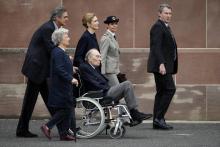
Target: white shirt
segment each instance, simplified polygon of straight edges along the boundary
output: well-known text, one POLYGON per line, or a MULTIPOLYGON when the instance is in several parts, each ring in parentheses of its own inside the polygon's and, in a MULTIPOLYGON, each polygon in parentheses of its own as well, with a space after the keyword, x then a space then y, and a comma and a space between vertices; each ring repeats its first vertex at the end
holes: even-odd
POLYGON ((107 31, 114 37, 115 35, 116 34, 112 32, 108 29, 107 31))
POLYGON ((88 63, 94 68, 95 70, 95 68, 92 64, 88 63))
POLYGON ((54 27, 55 25, 55 30, 59 29, 56 23, 53 21, 54 27))

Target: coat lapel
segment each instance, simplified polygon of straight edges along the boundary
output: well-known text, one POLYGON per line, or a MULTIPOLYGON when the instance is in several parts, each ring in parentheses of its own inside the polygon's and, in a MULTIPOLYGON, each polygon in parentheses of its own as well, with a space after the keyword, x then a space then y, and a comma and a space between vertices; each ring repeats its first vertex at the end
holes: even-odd
POLYGON ((117 41, 115 39, 113 35, 108 31, 106 31, 106 35, 110 38, 111 42, 113 43, 115 47, 118 51, 120 53, 119 49, 119 45, 117 41))
POLYGON ((158 21, 162 26, 166 33, 169 34, 173 41, 175 46, 176 46, 177 49, 176 41, 171 31, 172 30, 169 30, 167 26, 166 26, 164 22, 159 19, 158 21))
POLYGON ((103 80, 108 81, 98 70, 100 69, 95 69, 89 64, 87 64, 89 67, 91 71, 98 79, 103 80), (102 79, 100 79, 100 78, 101 78, 102 79))

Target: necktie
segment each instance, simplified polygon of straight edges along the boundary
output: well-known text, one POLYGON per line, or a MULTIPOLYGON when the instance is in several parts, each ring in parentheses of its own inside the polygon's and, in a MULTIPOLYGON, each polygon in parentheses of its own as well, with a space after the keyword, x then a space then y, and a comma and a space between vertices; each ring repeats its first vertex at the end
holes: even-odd
POLYGON ((114 38, 116 41, 116 36, 114 34, 114 38))
POLYGON ((173 36, 170 26, 168 24, 167 28, 170 33, 171 33, 172 37, 173 37, 173 36))

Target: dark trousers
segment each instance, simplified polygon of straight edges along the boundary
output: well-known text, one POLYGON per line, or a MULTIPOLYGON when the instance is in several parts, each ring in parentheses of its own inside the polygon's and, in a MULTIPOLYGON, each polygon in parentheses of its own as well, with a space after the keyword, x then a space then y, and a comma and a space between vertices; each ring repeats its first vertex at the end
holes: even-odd
POLYGON ((170 74, 162 75, 158 73, 154 73, 154 75, 156 86, 156 92, 154 106, 154 120, 155 118, 160 119, 164 119, 164 117, 167 111, 171 101, 175 93, 176 89, 175 84, 173 79, 172 74, 170 74))
POLYGON ((49 108, 53 111, 53 114, 51 120, 46 124, 49 129, 52 129, 55 125, 59 125, 60 126, 60 130, 58 130, 60 135, 60 136, 64 136, 68 134, 68 131, 70 127, 71 129, 72 120, 74 119, 72 119, 74 115, 74 109, 72 108, 60 108, 53 107, 49 108))
MULTIPOLYGON (((49 108, 47 103, 48 101, 48 96, 49 92, 48 88, 48 84, 46 80, 40 84, 37 84, 33 82, 30 80, 28 80, 26 89, 24 97, 23 102, 22 108, 19 120, 17 128, 17 132, 21 131, 24 132, 28 131, 29 129, 29 122, 31 118, 33 112, 37 99, 39 93, 40 93, 47 108, 51 115, 53 115, 54 112, 49 108)), ((58 126, 57 125, 59 131, 60 128, 58 124, 58 126)))

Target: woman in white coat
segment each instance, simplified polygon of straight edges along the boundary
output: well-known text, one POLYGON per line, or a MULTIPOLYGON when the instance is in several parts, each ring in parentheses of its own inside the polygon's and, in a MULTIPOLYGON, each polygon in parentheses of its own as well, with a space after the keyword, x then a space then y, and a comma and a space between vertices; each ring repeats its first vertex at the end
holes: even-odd
POLYGON ((119 84, 119 82, 117 76, 120 72, 119 67, 119 54, 120 56, 119 46, 115 36, 116 31, 117 31, 119 19, 115 16, 108 16, 104 22, 106 25, 107 23, 107 29, 103 36, 101 37, 100 46, 100 50, 102 58, 102 62, 101 71, 104 76, 109 80, 109 86, 113 86, 119 84))

